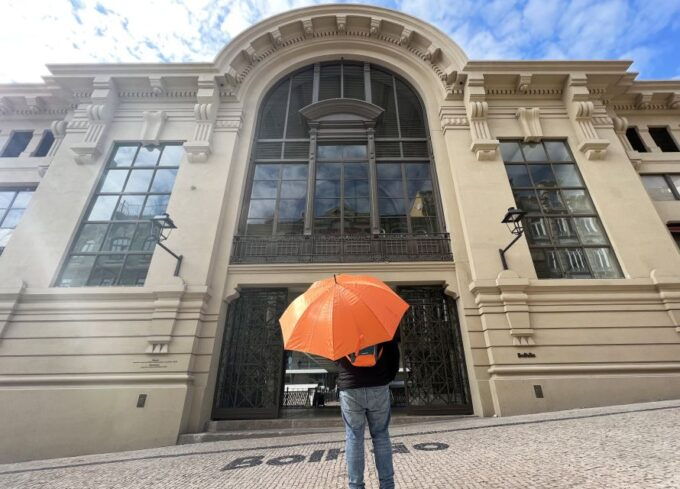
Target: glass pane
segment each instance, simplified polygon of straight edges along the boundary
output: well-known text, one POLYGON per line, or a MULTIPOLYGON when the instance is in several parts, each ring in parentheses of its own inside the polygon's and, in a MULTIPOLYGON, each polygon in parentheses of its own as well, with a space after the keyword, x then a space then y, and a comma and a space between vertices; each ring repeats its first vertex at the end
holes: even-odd
POLYGON ((135 160, 134 166, 155 166, 158 161, 160 154, 160 147, 152 146, 144 146, 140 148, 140 149, 135 160))
POLYGON ((288 101, 288 97, 290 78, 283 81, 274 88, 264 103, 260 117, 260 121, 259 138, 272 139, 282 138, 288 101))
POLYGON ((100 192, 105 193, 117 193, 122 191, 125 180, 128 174, 128 170, 108 170, 105 177, 101 187, 100 192))
POLYGON ((345 179, 353 179, 368 180, 368 164, 364 163, 348 163, 344 165, 345 174, 344 175, 345 179))
POLYGON ((341 171, 342 165, 338 163, 326 163, 324 164, 320 164, 317 168, 317 172, 316 179, 341 179, 341 171))
POLYGON ((542 143, 523 143, 522 146, 525 157, 527 161, 547 161, 547 156, 543 147, 542 143))
POLYGON ((584 187, 583 183, 580 178, 576 169, 576 166, 572 164, 557 164, 552 166, 557 179, 560 186, 565 187, 584 187))
POLYGON ((376 137, 399 137, 397 118, 396 105, 394 95, 393 76, 377 68, 371 67, 371 85, 372 103, 384 109, 384 112, 379 121, 376 127, 376 137))
POLYGON ((0 228, 0 248, 2 248, 6 247, 13 232, 13 230, 11 229, 0 228))
POLYGON ((246 235, 271 235, 273 228, 271 219, 248 219, 246 227, 246 235))
POLYGON ((278 183, 277 181, 269 180, 265 180, 263 181, 254 181, 251 196, 253 198, 263 198, 276 196, 278 183))
POLYGON ((303 234, 304 230, 304 221, 291 221, 289 222, 278 222, 276 235, 296 235, 303 234))
POLYGON ((86 283, 93 265, 96 257, 92 256, 72 256, 68 260, 61 277, 59 281, 59 285, 69 287, 82 286, 86 283))
POLYGON ((135 232, 136 224, 127 224, 113 223, 110 228, 102 249, 102 251, 109 251, 122 252, 126 251, 130 248, 134 232, 135 232))
POLYGON ((380 232, 389 234, 400 233, 408 233, 408 228, 407 221, 406 217, 388 218, 380 217, 380 232))
POLYGON ((18 193, 12 205, 12 208, 26 208, 34 192, 32 191, 24 191, 18 193))
POLYGON ((154 193, 170 193, 174 184, 175 178, 176 178, 177 170, 162 169, 156 171, 152 185, 150 191, 154 193))
POLYGON ((159 166, 179 166, 179 165, 184 154, 184 150, 182 145, 166 145, 163 149, 159 163, 159 166))
POLYGON ((420 197, 430 196, 433 195, 433 189, 431 180, 408 180, 407 183, 407 191, 408 197, 412 198, 417 196, 420 197))
POLYGON ((305 199, 286 199, 279 202, 279 222, 286 220, 304 220, 304 215, 306 203, 305 199))
POLYGON ((370 234, 371 230, 370 219, 367 217, 358 217, 360 218, 344 219, 344 234, 370 234))
POLYGON ((124 255, 103 255, 98 257, 93 268, 90 278, 87 282, 87 285, 94 286, 108 286, 115 285, 119 273, 123 263, 124 255))
POLYGON ((9 208, 15 197, 16 192, 14 191, 0 191, 0 208, 9 208))
POLYGON ((595 278, 620 278, 621 276, 616 259, 611 249, 607 248, 586 248, 586 253, 595 278))
POLYGON ((340 217, 340 203, 339 199, 316 199, 314 203, 315 207, 315 217, 340 217))
POLYGON ((680 193, 680 175, 669 175, 673 184, 674 185, 677 192, 680 193))
POLYGON ((506 171, 507 172, 510 184, 513 187, 531 187, 533 186, 528 173, 526 165, 505 165, 506 171))
POLYGON ((340 219, 315 219, 314 226, 314 233, 324 235, 340 235, 340 231, 341 223, 340 219))
POLYGON ((424 117, 420 102, 416 94, 404 83, 400 80, 396 79, 397 104, 399 113, 399 118, 401 133, 401 137, 426 138, 424 117))
POLYGON ((1 157, 18 157, 27 147, 33 136, 33 131, 17 131, 12 133, 10 138, 2 153, 1 157))
POLYGON ((153 251, 155 244, 155 238, 151 235, 152 225, 148 222, 143 222, 138 224, 130 249, 134 251, 153 251))
POLYGON ((551 243, 550 236, 548 232, 548 227, 544 218, 532 217, 525 218, 527 236, 527 240, 530 245, 547 245, 551 243))
POLYGON ((24 212, 24 209, 12 209, 7 212, 4 219, 2 223, 2 228, 15 228, 18 224, 24 212))
POLYGON ((343 149, 343 155, 345 159, 367 159, 367 149, 366 145, 346 145, 342 147, 343 149))
POLYGON ((364 70, 363 65, 355 64, 344 64, 343 69, 343 98, 353 98, 363 100, 365 99, 364 78, 364 70))
POLYGON ((402 198, 404 192, 403 185, 401 180, 378 180, 378 196, 384 198, 402 198))
POLYGON ((321 67, 319 85, 319 100, 323 100, 341 97, 341 68, 339 63, 334 63, 332 64, 322 64, 321 67))
POLYGON ((552 161, 571 161, 571 158, 569 152, 565 143, 561 141, 546 141, 544 143, 547 150, 549 156, 552 161))
POLYGON ((664 177, 660 175, 646 175, 642 177, 642 182, 650 196, 654 200, 660 201, 669 200, 676 200, 664 177))
POLYGON ((81 229, 77 240, 73 248, 73 252, 97 252, 100 248, 109 224, 85 224, 81 229))
POLYGON ((345 211, 345 217, 351 217, 361 215, 370 215, 370 203, 369 199, 346 199, 344 207, 345 211))
POLYGON ((538 199, 541 206, 544 212, 549 213, 565 213, 566 209, 560 195, 557 191, 538 190, 538 199))
POLYGON ((437 232, 437 228, 436 219, 432 217, 412 217, 411 222, 414 235, 415 234, 432 234, 437 232))
POLYGON ((520 148, 519 143, 515 142, 501 142, 500 144, 501 152, 504 162, 523 162, 524 160, 520 148))
POLYGON ((584 190, 563 190, 562 193, 566 203, 570 211, 575 214, 582 213, 596 213, 589 198, 584 190))
POLYGON ((549 219, 550 225, 550 230, 555 244, 560 245, 569 245, 580 244, 574 228, 573 224, 569 218, 555 218, 553 219, 549 219))
POLYGON ((377 175, 379 179, 402 179, 401 168, 401 164, 385 163, 376 164, 377 168, 377 175))
POLYGON ((113 217, 114 220, 128 220, 137 219, 143 207, 145 196, 122 196, 113 217))
POLYGON ((148 270, 152 255, 148 254, 144 254, 142 255, 130 255, 128 256, 118 284, 120 285, 143 286, 148 270))
POLYGON ((537 165, 528 165, 529 170, 535 187, 546 187, 553 188, 557 186, 557 182, 550 166, 550 165, 537 165))
POLYGON ((406 203, 404 199, 385 199, 381 198, 379 201, 379 208, 380 216, 401 216, 406 214, 406 203))
POLYGON ((344 195, 346 198, 365 197, 369 197, 370 191, 369 182, 366 180, 345 180, 344 187, 344 195))
POLYGON ((117 148, 115 155, 111 161, 110 166, 119 167, 128 166, 132 166, 133 160, 138 148, 138 145, 130 145, 126 146, 121 146, 117 148))
POLYGON ((144 193, 148 191, 149 187, 153 174, 153 170, 133 170, 130 172, 130 176, 125 187, 125 193, 144 193))
POLYGON ((117 196, 99 196, 88 216, 87 220, 92 221, 107 221, 111 219, 114 210, 119 197, 117 196))
POLYGON ((250 205, 248 216, 250 218, 273 218, 276 200, 271 199, 261 200, 251 200, 250 205))
POLYGON ((568 248, 566 249, 559 249, 558 253, 562 267, 567 275, 572 278, 591 278, 591 274, 587 264, 585 255, 582 248, 568 248))
POLYGON ((592 217, 581 217, 577 218, 574 218, 577 232, 581 239, 582 243, 590 245, 595 244, 607 244, 607 240, 604 231, 598 218, 592 217))
POLYGON ((297 74, 291 79, 290 104, 288 111, 288 117, 286 133, 286 138, 303 138, 308 136, 308 127, 303 118, 299 112, 300 109, 312 103, 312 96, 314 76, 314 69, 310 67, 297 74))
POLYGON ((535 191, 531 190, 523 190, 521 191, 514 191, 513 193, 515 198, 516 204, 518 208, 525 211, 530 212, 541 211, 539 206, 535 191))
POLYGON ((436 216, 436 210, 434 204, 434 200, 422 196, 418 196, 415 198, 409 200, 408 208, 408 212, 409 216, 414 217, 428 217, 436 216))
POLYGON ((319 145, 317 155, 318 159, 323 159, 342 160, 342 146, 334 145, 319 145))
POLYGON ((275 180, 279 179, 281 165, 271 164, 259 164, 255 166, 254 180, 275 180))
POLYGON ((316 184, 315 195, 318 197, 340 197, 340 180, 317 180, 316 184))
POLYGON ((307 180, 308 176, 308 166, 305 164, 287 164, 283 166, 283 170, 282 179, 287 180, 307 180))
POLYGON ((556 251, 552 249, 535 249, 531 249, 531 253, 538 279, 539 278, 562 278, 563 276, 558 260, 556 251))
POLYGON ((405 165, 405 171, 407 179, 430 179, 430 174, 429 163, 410 163, 405 165))
POLYGON ((165 213, 169 201, 170 195, 152 195, 148 197, 142 214, 142 218, 151 218, 157 215, 165 213))
POLYGON ((307 195, 307 180, 302 180, 300 181, 283 181, 281 184, 281 189, 280 198, 301 198, 307 195))

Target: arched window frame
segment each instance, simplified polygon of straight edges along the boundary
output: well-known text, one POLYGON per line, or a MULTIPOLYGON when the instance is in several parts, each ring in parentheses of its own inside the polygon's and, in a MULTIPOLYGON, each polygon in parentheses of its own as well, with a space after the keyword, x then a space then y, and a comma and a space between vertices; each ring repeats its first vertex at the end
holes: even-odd
MULTIPOLYGON (((445 225, 436 169, 430 139, 429 127, 424 105, 417 91, 403 78, 384 68, 370 63, 342 60, 309 65, 295 71, 278 80, 267 93, 259 107, 254 139, 249 162, 248 178, 239 221, 238 234, 246 236, 248 216, 257 164, 307 164, 307 199, 305 207, 303 234, 314 234, 314 184, 316 176, 317 146, 326 143, 366 143, 370 168, 371 202, 371 234, 385 233, 380 224, 376 168, 382 163, 404 163, 427 162, 431 181, 436 215, 433 219, 434 229, 432 234, 445 233, 445 225), (311 121, 305 130, 307 137, 287 137, 291 114, 293 79, 303 73, 309 72, 313 75, 312 102, 306 108, 325 100, 342 102, 354 99, 342 98, 320 100, 320 81, 324 67, 340 63, 339 93, 344 96, 345 88, 344 67, 363 65, 364 104, 372 104, 372 70, 391 77, 397 129, 397 137, 377 134, 374 125, 367 124, 364 134, 345 138, 333 134, 320 135, 311 121), (398 83, 402 84, 417 98, 424 133, 423 137, 403 137, 399 109, 398 83), (281 138, 260 138, 265 108, 272 96, 287 83, 287 90, 281 138), (413 156, 420 150, 420 156, 413 156)), ((282 183, 279 179, 271 232, 262 236, 274 236, 278 234, 279 214, 279 190, 282 183)), ((407 217, 408 223, 408 234, 413 234, 411 219, 407 217)))

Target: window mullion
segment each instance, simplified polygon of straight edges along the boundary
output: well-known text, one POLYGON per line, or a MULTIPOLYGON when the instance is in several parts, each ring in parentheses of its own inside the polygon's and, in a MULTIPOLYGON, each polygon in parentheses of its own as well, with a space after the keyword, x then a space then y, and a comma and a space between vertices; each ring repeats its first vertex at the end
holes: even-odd
POLYGON ((290 103, 292 88, 292 82, 293 78, 291 75, 288 80, 288 90, 286 106, 284 120, 283 137, 284 141, 281 145, 281 149, 280 156, 282 160, 284 157, 284 150, 286 145, 285 140, 287 134, 288 116, 289 118, 290 103))
POLYGON ((675 200, 680 200, 680 193, 677 189, 672 179, 670 174, 663 174, 663 176, 667 184, 670 189, 673 196, 674 196, 675 200))
POLYGON ((365 99, 367 103, 372 103, 372 92, 371 88, 370 67, 370 63, 364 63, 363 69, 364 77, 365 99))
POLYGON ((320 74, 320 63, 314 63, 313 85, 312 102, 315 103, 319 101, 320 74))
POLYGON ((306 205, 306 211, 303 231, 305 235, 311 235, 313 228, 313 221, 315 209, 314 206, 315 191, 316 169, 317 139, 317 127, 311 127, 309 132, 310 136, 308 168, 308 195, 306 205))
POLYGON ((377 166, 375 154, 375 129, 371 127, 367 129, 369 173, 370 216, 371 228, 372 234, 380 234, 380 222, 377 181, 377 166))
POLYGON ((399 107, 397 97, 396 79, 393 74, 392 76, 393 94, 394 98, 395 112, 396 120, 400 142, 399 141, 400 153, 400 157, 404 157, 402 137, 400 122, 400 118, 399 107))

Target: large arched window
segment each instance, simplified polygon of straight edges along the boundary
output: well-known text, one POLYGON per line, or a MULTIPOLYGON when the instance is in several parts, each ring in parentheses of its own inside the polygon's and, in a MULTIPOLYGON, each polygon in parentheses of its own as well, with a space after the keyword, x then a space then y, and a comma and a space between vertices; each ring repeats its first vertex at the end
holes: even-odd
POLYGON ((246 194, 239 227, 239 239, 252 240, 259 236, 260 244, 265 237, 304 235, 332 240, 360 239, 364 236, 418 239, 443 235, 443 224, 424 111, 419 98, 406 81, 386 70, 368 63, 344 61, 317 63, 290 74, 270 89, 260 108, 246 194))

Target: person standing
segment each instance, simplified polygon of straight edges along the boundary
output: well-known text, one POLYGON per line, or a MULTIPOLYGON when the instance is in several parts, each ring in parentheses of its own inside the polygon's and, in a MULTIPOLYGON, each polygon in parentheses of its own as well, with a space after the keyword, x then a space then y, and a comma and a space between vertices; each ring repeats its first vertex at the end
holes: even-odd
POLYGON ((379 344, 375 350, 375 365, 362 367, 353 365, 349 358, 344 357, 336 361, 339 369, 337 383, 339 392, 341 411, 346 433, 345 455, 348 471, 350 489, 365 489, 364 476, 365 459, 364 450, 364 431, 367 422, 372 440, 376 467, 379 479, 380 489, 391 489, 395 487, 391 443, 388 429, 391 415, 391 404, 389 384, 395 377, 399 367, 398 331, 391 341, 379 344))

